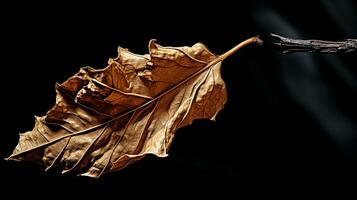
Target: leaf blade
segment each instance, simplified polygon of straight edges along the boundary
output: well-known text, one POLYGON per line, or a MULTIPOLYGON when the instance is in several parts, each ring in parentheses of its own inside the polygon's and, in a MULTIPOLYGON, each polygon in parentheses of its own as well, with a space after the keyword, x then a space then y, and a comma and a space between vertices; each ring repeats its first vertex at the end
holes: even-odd
MULTIPOLYGON (((256 38, 250 38, 221 56, 217 56, 212 53, 202 44, 198 43, 190 47, 163 47, 157 44, 152 40, 149 44, 149 55, 142 55, 134 54, 123 48, 118 48, 118 57, 109 60, 107 68, 97 70, 89 67, 83 68, 75 75, 63 83, 56 86, 58 89, 56 105, 42 118, 44 122, 40 128, 47 128, 52 140, 38 144, 32 140, 33 144, 21 143, 21 139, 9 159, 26 160, 26 156, 35 154, 36 161, 50 168, 57 163, 66 172, 71 172, 92 177, 99 177, 104 173, 118 170, 142 158, 149 153, 161 157, 166 157, 176 131, 181 127, 191 124, 193 120, 205 118, 214 120, 218 112, 222 109, 227 100, 227 95, 225 85, 220 73, 222 60, 235 51, 249 43, 256 42, 256 38), (60 98, 60 92, 71 97, 67 102, 60 98), (66 144, 59 149, 54 147, 62 143, 66 144), (51 161, 46 163, 46 159, 51 161)), ((33 130, 28 133, 29 138, 34 137, 38 127, 35 126, 33 130)))

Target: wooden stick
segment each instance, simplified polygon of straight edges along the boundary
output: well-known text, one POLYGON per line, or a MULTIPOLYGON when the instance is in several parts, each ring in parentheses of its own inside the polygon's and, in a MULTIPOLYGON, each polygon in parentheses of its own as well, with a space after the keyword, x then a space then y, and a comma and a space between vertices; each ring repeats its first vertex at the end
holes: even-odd
POLYGON ((305 52, 309 52, 332 53, 352 53, 352 52, 356 53, 357 51, 357 39, 347 39, 343 41, 334 41, 312 40, 301 40, 286 38, 276 34, 271 33, 270 35, 273 39, 277 40, 277 42, 273 42, 273 46, 275 47, 283 53, 305 52))

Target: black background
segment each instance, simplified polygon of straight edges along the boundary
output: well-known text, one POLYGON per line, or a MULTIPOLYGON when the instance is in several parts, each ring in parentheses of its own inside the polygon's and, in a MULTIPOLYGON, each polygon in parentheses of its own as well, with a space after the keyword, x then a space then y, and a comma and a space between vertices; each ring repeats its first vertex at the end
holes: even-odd
MULTIPOLYGON (((150 156, 121 171, 106 175, 100 179, 93 179, 59 175, 56 171, 45 173, 37 166, 32 164, 1 161, 1 192, 36 197, 51 195, 69 196, 73 193, 90 197, 96 194, 103 194, 117 198, 122 194, 134 197, 139 195, 160 196, 164 190, 173 196, 191 191, 204 194, 218 191, 222 194, 240 194, 247 189, 253 189, 256 194, 268 188, 271 193, 293 190, 295 195, 307 188, 314 190, 319 187, 340 185, 347 190, 352 189, 357 177, 356 87, 356 54, 336 55, 302 53, 284 55, 265 46, 253 45, 242 50, 224 61, 222 73, 227 85, 229 98, 224 110, 217 116, 217 122, 201 120, 179 130, 169 152, 170 156, 164 159, 150 156)), ((338 40, 357 37, 357 4, 353 1, 293 1, 281 2, 252 0, 245 3, 232 4, 221 2, 207 2, 196 5, 179 1, 165 2, 160 4, 133 2, 121 3, 66 5, 41 3, 37 5, 16 4, 2 7, 1 68, 1 98, 2 112, 0 157, 8 157, 17 143, 18 133, 32 129, 34 121, 33 115, 43 115, 54 104, 55 98, 54 84, 65 80, 84 66, 104 68, 109 57, 115 57, 117 46, 129 48, 133 52, 141 54, 147 53, 147 42, 152 38, 156 38, 159 44, 173 46, 192 45, 197 42, 204 42, 215 54, 221 54, 246 38, 259 34, 265 37, 270 31, 292 38, 338 40)))

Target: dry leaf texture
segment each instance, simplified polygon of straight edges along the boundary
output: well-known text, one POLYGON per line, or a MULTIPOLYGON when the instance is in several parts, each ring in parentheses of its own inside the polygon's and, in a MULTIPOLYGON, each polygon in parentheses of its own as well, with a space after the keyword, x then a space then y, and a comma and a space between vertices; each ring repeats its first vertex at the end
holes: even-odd
POLYGON ((206 118, 214 120, 216 115, 223 107, 227 99, 225 84, 220 75, 221 61, 202 44, 198 43, 190 47, 163 47, 151 40, 149 44, 149 54, 145 55, 134 54, 123 48, 118 48, 118 58, 110 59, 106 68, 97 70, 90 67, 81 68, 79 72, 61 84, 56 84, 56 104, 43 117, 36 117, 33 130, 20 135, 19 142, 9 160, 18 160, 35 161, 49 169, 54 166, 59 166, 63 173, 70 172, 80 175, 95 177, 99 177, 104 173, 118 170, 142 158, 147 154, 152 154, 162 157, 167 156, 168 150, 178 128, 191 124, 194 119, 206 118))

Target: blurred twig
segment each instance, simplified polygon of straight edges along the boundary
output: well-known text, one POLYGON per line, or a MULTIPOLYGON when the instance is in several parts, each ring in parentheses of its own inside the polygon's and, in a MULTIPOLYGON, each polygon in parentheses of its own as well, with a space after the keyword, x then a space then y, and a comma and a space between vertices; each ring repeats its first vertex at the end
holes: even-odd
POLYGON ((332 53, 346 53, 357 52, 357 39, 347 39, 343 41, 334 41, 312 40, 301 40, 286 38, 276 34, 271 33, 270 35, 272 38, 276 40, 277 41, 272 44, 283 53, 306 52, 311 52, 332 53))

